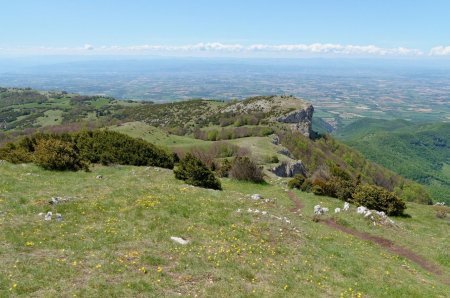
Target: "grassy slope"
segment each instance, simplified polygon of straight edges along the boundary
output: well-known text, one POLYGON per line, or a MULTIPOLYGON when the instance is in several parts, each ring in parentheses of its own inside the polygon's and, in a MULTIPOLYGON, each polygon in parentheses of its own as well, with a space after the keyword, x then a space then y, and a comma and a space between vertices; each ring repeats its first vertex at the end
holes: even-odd
POLYGON ((450 123, 428 124, 414 124, 401 120, 388 121, 372 119, 363 119, 338 132, 337 137, 343 139, 351 146, 359 150, 368 158, 400 174, 429 186, 429 190, 435 200, 450 202, 450 179, 447 170, 450 164, 450 123))
POLYGON ((4 120, 8 130, 21 130, 27 128, 39 128, 67 123, 83 121, 100 121, 109 119, 116 114, 121 114, 126 107, 142 106, 142 104, 135 102, 133 103, 106 98, 93 96, 90 100, 75 102, 71 99, 79 97, 77 94, 63 94, 59 92, 42 92, 33 90, 19 89, 9 89, 0 93, 0 121, 2 125, 4 120), (96 111, 104 114, 100 116, 96 116, 96 111))
POLYGON ((171 148, 183 147, 204 146, 209 145, 211 142, 204 141, 184 136, 179 136, 172 134, 170 134, 161 129, 147 124, 143 122, 135 121, 137 122, 129 122, 122 124, 118 126, 112 126, 107 129, 109 129, 129 135, 136 138, 141 138, 149 142, 154 144, 171 148))
MULTIPOLYGON (((18 295, 23 296, 149 296, 197 295, 204 296, 294 296, 298 297, 337 296, 342 293, 347 297, 358 293, 370 297, 443 297, 448 295, 448 285, 444 285, 440 279, 407 260, 396 256, 373 244, 336 231, 311 220, 313 205, 320 203, 331 208, 342 205, 338 200, 297 192, 305 207, 300 215, 291 213, 292 203, 285 192, 282 180, 276 180, 268 185, 257 185, 223 180, 224 192, 189 187, 174 179, 172 170, 138 167, 97 167, 91 172, 52 172, 42 170, 32 165, 15 165, 0 163, 0 264, 0 296, 18 295), (292 221, 291 225, 266 216, 234 212, 238 209, 257 208, 278 216, 286 216, 292 221), (62 213, 65 220, 46 222, 36 214, 50 210, 62 213), (52 207, 47 202, 51 196, 73 196, 74 200, 52 207), (274 199, 271 203, 255 202, 247 197, 253 193, 260 193, 265 197, 274 199), (188 246, 180 246, 169 240, 170 236, 182 236, 192 241, 188 246), (100 173, 104 179, 95 179, 100 173)), ((408 204, 408 213, 413 217, 396 219, 399 228, 374 227, 355 214, 340 214, 337 218, 346 225, 376 235, 381 235, 418 253, 439 266, 445 275, 450 275, 450 260, 448 236, 449 221, 435 218, 433 207, 408 204)))

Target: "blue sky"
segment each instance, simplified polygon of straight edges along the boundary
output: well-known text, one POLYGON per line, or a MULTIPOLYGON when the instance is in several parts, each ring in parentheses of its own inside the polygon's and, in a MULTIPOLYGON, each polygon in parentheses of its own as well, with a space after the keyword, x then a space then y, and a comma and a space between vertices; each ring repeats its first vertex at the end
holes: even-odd
POLYGON ((357 56, 450 56, 450 1, 356 0, 319 0, 303 1, 280 0, 276 1, 232 0, 220 1, 208 0, 172 0, 156 1, 130 0, 126 1, 110 0, 9 0, 0 0, 0 54, 125 54, 151 54, 216 56, 320 56, 324 55, 357 56))

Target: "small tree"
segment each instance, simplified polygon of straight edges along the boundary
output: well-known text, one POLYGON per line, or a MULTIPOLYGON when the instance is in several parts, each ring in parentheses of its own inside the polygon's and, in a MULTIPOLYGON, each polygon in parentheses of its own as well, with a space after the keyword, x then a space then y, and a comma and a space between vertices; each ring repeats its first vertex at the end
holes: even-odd
POLYGON ((179 163, 174 170, 175 178, 182 180, 191 185, 207 188, 222 190, 220 181, 216 178, 211 170, 197 158, 190 153, 188 153, 179 163))
POLYGON ((232 165, 230 172, 230 176, 235 179, 240 180, 249 181, 257 183, 261 183, 264 182, 262 168, 256 165, 257 164, 247 157, 236 157, 232 165))

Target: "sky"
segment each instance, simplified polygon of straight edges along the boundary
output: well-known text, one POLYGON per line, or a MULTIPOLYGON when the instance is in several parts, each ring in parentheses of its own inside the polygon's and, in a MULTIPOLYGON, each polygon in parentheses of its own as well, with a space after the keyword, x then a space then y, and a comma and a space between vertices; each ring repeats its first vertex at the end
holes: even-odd
POLYGON ((429 57, 450 58, 450 1, 446 0, 312 0, 308 1, 296 0, 221 0, 126 0, 0 0, 0 56, 19 55, 137 55, 259 57, 429 57))

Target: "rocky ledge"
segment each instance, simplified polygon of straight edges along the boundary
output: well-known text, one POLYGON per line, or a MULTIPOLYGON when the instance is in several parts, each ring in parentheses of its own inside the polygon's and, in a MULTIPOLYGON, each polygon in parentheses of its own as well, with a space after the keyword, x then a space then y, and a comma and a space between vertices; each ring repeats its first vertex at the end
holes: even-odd
POLYGON ((311 104, 301 99, 291 96, 281 95, 283 96, 262 96, 250 98, 237 103, 230 104, 220 111, 223 113, 247 114, 258 113, 264 113, 269 121, 287 124, 292 130, 297 131, 308 137, 310 137, 312 133, 312 120, 314 109, 311 104))
POLYGON ((279 122, 288 124, 292 130, 297 131, 308 137, 310 137, 312 133, 312 120, 314 108, 311 104, 305 108, 298 110, 293 111, 285 115, 281 116, 276 119, 279 122))

